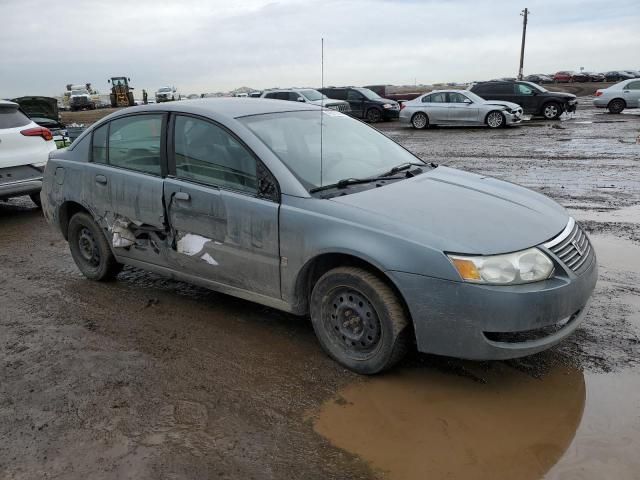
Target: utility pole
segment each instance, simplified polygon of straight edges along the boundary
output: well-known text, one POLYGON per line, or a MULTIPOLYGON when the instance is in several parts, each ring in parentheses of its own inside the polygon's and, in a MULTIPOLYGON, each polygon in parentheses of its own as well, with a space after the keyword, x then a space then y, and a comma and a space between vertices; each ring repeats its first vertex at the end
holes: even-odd
POLYGON ((522 80, 523 76, 523 69, 524 55, 525 47, 526 31, 529 11, 527 7, 521 12, 521 16, 523 16, 523 23, 522 40, 521 44, 520 63, 518 77, 519 80, 522 80))

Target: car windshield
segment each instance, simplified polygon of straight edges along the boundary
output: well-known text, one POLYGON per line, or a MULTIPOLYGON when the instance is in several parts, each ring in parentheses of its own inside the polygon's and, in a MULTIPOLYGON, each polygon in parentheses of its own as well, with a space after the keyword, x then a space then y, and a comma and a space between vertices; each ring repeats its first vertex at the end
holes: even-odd
POLYGON ((159 92, 170 92, 171 90, 172 89, 168 87, 164 87, 159 89, 159 92))
POLYGON ((248 116, 240 119, 293 173, 308 190, 325 185, 333 184, 348 178, 366 178, 379 175, 402 163, 424 163, 396 143, 373 128, 340 113, 328 110, 322 113, 322 135, 321 131, 321 114, 319 110, 313 110, 248 116), (322 137, 322 163, 320 144, 322 137))
POLYGON ((308 89, 310 90, 305 90, 299 91, 307 100, 312 101, 318 101, 322 99, 323 97, 326 98, 326 96, 324 96, 319 92, 316 90, 308 89))
POLYGON ((357 91, 364 95, 367 99, 372 100, 383 98, 378 95, 378 94, 371 90, 366 88, 356 88, 357 91))
POLYGON ((80 90, 72 90, 71 93, 71 95, 83 95, 87 94, 87 92, 80 90))

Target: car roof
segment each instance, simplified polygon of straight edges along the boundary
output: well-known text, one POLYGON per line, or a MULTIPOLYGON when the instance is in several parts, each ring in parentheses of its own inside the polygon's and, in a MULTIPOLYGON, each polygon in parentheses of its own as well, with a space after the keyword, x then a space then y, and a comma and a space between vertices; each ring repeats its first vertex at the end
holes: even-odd
POLYGON ((204 98, 149 105, 142 105, 123 109, 104 118, 112 119, 122 115, 132 114, 138 112, 171 111, 198 114, 204 114, 210 116, 221 116, 229 118, 237 118, 245 116, 274 113, 310 110, 316 110, 321 107, 310 104, 270 99, 260 99, 245 97, 223 97, 219 98, 204 98))

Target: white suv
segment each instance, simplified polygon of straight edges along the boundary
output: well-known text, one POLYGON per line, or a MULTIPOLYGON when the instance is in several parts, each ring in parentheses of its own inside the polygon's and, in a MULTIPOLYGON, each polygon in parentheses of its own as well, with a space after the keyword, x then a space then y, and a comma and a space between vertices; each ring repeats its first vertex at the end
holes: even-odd
POLYGON ((40 206, 40 194, 43 172, 50 152, 57 148, 50 130, 37 124, 27 117, 19 108, 18 104, 13 102, 0 100, 0 200, 25 195, 29 195, 33 202, 40 206))

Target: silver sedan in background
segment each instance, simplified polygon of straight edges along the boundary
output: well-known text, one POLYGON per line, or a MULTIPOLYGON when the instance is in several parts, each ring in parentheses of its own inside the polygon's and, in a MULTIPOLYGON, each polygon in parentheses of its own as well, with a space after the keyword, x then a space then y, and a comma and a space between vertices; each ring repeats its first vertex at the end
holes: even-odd
POLYGON ((523 109, 514 103, 504 101, 486 100, 467 90, 441 90, 431 92, 404 103, 401 108, 400 117, 401 123, 409 124, 418 129, 426 128, 432 125, 486 125, 493 129, 522 122, 523 109))
POLYGON ((596 91, 593 102, 596 107, 608 109, 610 113, 619 114, 626 108, 640 108, 640 79, 634 79, 632 80, 624 80, 605 89, 600 89, 596 91))

